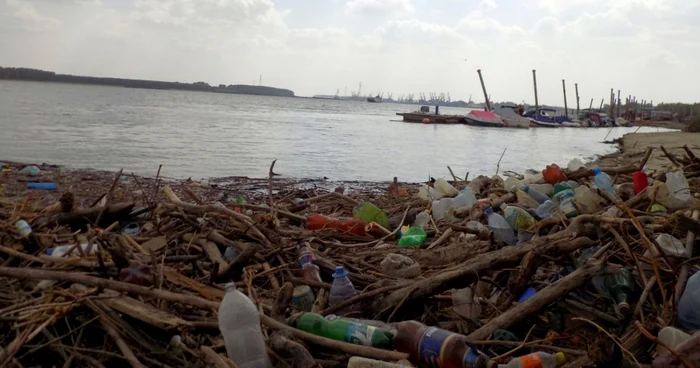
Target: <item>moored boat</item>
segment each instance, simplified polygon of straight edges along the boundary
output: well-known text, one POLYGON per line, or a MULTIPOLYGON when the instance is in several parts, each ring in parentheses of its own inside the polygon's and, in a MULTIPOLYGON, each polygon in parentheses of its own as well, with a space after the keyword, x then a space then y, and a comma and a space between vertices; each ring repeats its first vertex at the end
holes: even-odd
POLYGON ((506 125, 501 118, 497 115, 491 112, 487 111, 475 110, 471 110, 468 114, 464 116, 465 121, 468 125, 490 127, 505 127, 506 125))
POLYGON ((513 105, 503 105, 492 108, 492 112, 500 117, 507 127, 518 128, 530 128, 530 123, 529 119, 519 115, 516 111, 517 106, 513 105))

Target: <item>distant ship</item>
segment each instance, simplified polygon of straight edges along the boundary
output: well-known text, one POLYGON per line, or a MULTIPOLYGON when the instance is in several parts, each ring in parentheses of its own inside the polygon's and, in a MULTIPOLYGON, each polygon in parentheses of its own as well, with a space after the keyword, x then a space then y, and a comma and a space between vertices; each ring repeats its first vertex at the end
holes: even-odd
POLYGON ((376 103, 381 103, 382 101, 382 100, 381 96, 378 95, 374 97, 369 97, 367 98, 367 102, 376 103))

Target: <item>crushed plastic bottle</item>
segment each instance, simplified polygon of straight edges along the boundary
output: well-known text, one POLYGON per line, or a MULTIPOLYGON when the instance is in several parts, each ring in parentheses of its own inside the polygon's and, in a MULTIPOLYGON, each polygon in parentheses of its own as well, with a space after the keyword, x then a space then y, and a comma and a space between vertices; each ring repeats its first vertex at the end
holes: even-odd
POLYGON ((568 171, 575 171, 581 168, 585 168, 586 167, 584 162, 577 158, 574 158, 568 163, 567 168, 568 171))
POLYGON ((397 244, 401 247, 419 247, 426 240, 427 236, 423 228, 419 227, 412 226, 404 233, 403 233, 397 244))
POLYGON ((683 329, 692 330, 700 330, 700 272, 697 272, 688 279, 686 286, 678 304, 677 313, 677 325, 683 329))
POLYGON ((521 189, 524 185, 520 180, 514 177, 508 177, 504 182, 504 188, 509 192, 511 192, 518 189, 521 189))
POLYGON ((566 359, 564 353, 558 352, 555 354, 551 354, 543 352, 536 352, 523 356, 514 358, 506 365, 499 364, 498 368, 554 368, 565 363, 566 359))
POLYGON ((486 208, 484 212, 488 217, 488 227, 493 231, 495 239, 500 242, 504 243, 507 245, 515 245, 517 242, 517 238, 513 229, 508 223, 505 218, 493 212, 492 208, 486 208))
POLYGON ((564 215, 569 218, 576 217, 578 214, 577 210, 573 204, 574 198, 574 193, 571 189, 568 184, 559 183, 554 186, 552 198, 554 202, 558 204, 559 208, 564 215))
POLYGON ((538 207, 540 203, 539 203, 524 191, 519 189, 515 191, 515 192, 518 204, 526 208, 530 208, 534 209, 538 207))
POLYGON ((434 185, 435 189, 443 195, 446 196, 450 197, 454 197, 458 195, 458 190, 453 186, 447 182, 444 178, 439 178, 435 181, 434 185))
POLYGON ((386 213, 373 204, 369 202, 361 202, 353 211, 353 217, 361 220, 368 223, 375 222, 385 228, 389 226, 388 222, 388 218, 386 213))
POLYGON ((581 209, 583 213, 587 214, 591 214, 597 211, 603 201, 603 200, 598 194, 593 191, 586 185, 581 185, 574 190, 574 199, 581 209))
MULTIPOLYGON (((357 292, 348 277, 348 273, 343 266, 337 266, 333 275, 333 282, 331 286, 329 298, 329 305, 332 306, 340 303, 357 295, 357 292)), ((354 306, 348 306, 336 312, 342 314, 348 313, 352 311, 354 306)))
POLYGON ((373 347, 383 349, 392 350, 393 333, 389 330, 380 329, 373 326, 358 323, 345 319, 337 319, 330 321, 318 314, 314 313, 305 313, 295 321, 295 325, 299 329, 315 335, 324 337, 338 341, 344 341, 353 344, 373 347))
POLYGON ((611 177, 607 173, 603 172, 600 168, 594 168, 595 176, 594 180, 596 187, 611 194, 614 198, 617 196, 613 186, 613 181, 611 177))
POLYGON ((238 291, 233 283, 228 283, 226 287, 226 293, 220 305, 218 313, 218 324, 224 340, 228 357, 240 368, 273 368, 267 353, 265 341, 261 330, 259 313, 255 305, 242 293, 238 291))
POLYGON ((22 175, 34 176, 38 176, 39 175, 41 170, 37 166, 33 165, 31 165, 25 167, 17 172, 17 174, 22 175))
POLYGON ((550 199, 547 195, 532 188, 532 186, 524 186, 522 190, 529 196, 540 204, 544 203, 550 199))
POLYGON ((558 210, 558 205, 550 200, 548 200, 536 208, 535 212, 536 216, 541 219, 545 219, 550 218, 557 216, 558 210))

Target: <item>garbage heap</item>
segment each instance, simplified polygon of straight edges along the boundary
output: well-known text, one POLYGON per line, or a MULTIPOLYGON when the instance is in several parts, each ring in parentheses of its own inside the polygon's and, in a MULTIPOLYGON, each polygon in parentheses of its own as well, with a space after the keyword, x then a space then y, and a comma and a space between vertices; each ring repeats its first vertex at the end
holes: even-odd
POLYGON ((552 164, 540 172, 434 182, 417 185, 390 182, 379 190, 361 189, 347 192, 291 185, 272 177, 242 186, 203 182, 166 180, 92 171, 60 172, 60 168, 44 167, 23 171, 20 165, 4 165, 0 196, 0 279, 0 366, 31 367, 35 366, 232 367, 497 367, 624 367, 628 366, 695 367, 700 360, 700 277, 696 234, 700 231, 699 160, 689 148, 684 156, 669 156, 678 167, 673 172, 654 172, 643 169, 652 149, 639 161, 620 167, 588 167, 575 160, 564 169, 552 164))

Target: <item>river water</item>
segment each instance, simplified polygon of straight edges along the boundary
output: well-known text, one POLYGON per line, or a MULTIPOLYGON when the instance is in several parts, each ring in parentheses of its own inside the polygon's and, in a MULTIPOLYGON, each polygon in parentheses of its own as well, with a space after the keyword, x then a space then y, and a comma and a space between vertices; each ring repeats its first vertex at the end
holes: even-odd
MULTIPOLYGON (((526 130, 485 128, 460 125, 428 125, 403 123, 395 113, 414 111, 420 106, 388 103, 376 104, 359 102, 140 89, 51 83, 0 81, 0 160, 60 164, 75 168, 120 169, 142 175, 155 175, 159 164, 163 164, 163 174, 168 177, 187 178, 234 176, 266 177, 271 160, 278 159, 274 171, 287 177, 327 177, 333 180, 388 180, 397 175, 401 181, 425 181, 430 174, 434 177, 449 176, 447 164, 461 177, 466 173, 493 175, 500 156, 506 148, 499 170, 522 172, 527 168, 541 168, 553 162, 565 165, 571 158, 593 159, 595 155, 613 152, 615 147, 601 142, 608 133, 608 141, 638 128, 590 129, 563 128, 526 130)), ((441 113, 465 114, 468 109, 442 107, 441 113)), ((640 132, 658 130, 643 127, 640 132)))

